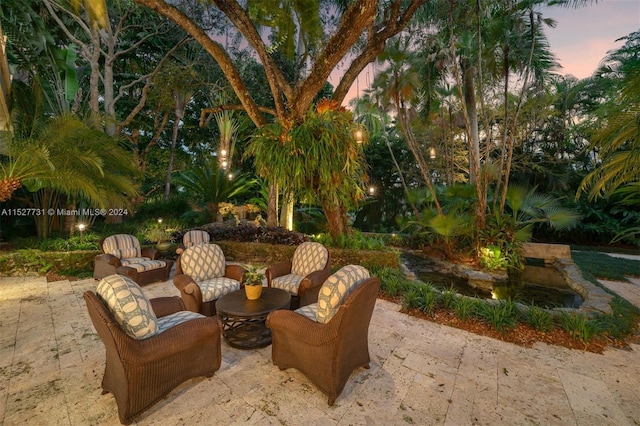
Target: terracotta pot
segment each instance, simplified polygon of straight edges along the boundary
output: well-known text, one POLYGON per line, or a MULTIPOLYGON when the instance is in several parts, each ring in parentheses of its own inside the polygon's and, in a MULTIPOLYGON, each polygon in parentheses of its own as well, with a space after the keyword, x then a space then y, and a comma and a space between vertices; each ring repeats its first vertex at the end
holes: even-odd
POLYGON ((262 291, 262 285, 256 285, 248 286, 250 285, 245 285, 245 287, 244 287, 247 299, 251 300, 255 300, 259 298, 260 298, 262 291))

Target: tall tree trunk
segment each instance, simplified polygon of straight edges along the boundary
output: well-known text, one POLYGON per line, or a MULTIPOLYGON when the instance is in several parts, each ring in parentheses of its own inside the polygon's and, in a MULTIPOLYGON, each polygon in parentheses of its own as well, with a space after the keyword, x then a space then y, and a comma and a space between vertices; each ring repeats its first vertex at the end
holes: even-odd
POLYGON ((293 225, 293 219, 294 207, 295 201, 293 193, 289 192, 283 196, 283 199, 280 216, 280 226, 285 228, 292 231, 293 225))
POLYGON ((267 221, 267 226, 272 227, 278 226, 278 187, 277 183, 269 182, 268 192, 267 221))
POLYGON ((478 119, 474 82, 474 76, 477 70, 472 66, 464 66, 465 61, 463 59, 463 70, 464 94, 467 112, 469 119, 470 130, 469 151, 469 179, 470 183, 474 184, 478 178, 480 157, 478 119))
POLYGON ((347 224, 347 220, 346 209, 335 200, 323 200, 321 202, 323 210, 327 220, 327 230, 330 235, 335 238, 340 236, 349 234, 349 230, 347 224))
POLYGON ((184 116, 187 103, 187 99, 191 96, 182 94, 176 94, 176 101, 175 112, 176 118, 174 124, 172 136, 172 142, 170 152, 166 178, 164 197, 165 201, 169 199, 171 181, 171 177, 173 170, 173 165, 178 136, 180 122, 184 116))

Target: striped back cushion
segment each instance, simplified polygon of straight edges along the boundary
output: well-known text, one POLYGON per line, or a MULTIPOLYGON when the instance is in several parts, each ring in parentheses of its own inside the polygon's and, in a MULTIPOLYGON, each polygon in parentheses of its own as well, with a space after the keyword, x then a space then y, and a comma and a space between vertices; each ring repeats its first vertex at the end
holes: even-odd
POLYGON ((364 267, 356 265, 347 265, 339 270, 328 278, 322 286, 319 292, 317 306, 316 320, 321 323, 328 323, 337 312, 341 305, 355 288, 359 284, 370 276, 369 272, 364 267))
POLYGON ((210 235, 206 231, 198 230, 191 230, 184 234, 183 239, 183 244, 185 248, 188 248, 200 244, 208 244, 210 241, 210 235))
POLYGON ((141 257, 141 251, 140 244, 137 238, 128 234, 115 234, 117 235, 110 236, 104 239, 102 247, 105 254, 110 254, 121 259, 141 257))
POLYGON ((211 279, 225 276, 226 262, 225 257, 220 247, 214 244, 203 244, 191 247, 185 250, 180 257, 180 263, 183 273, 191 277, 194 281, 199 282, 211 279))
POLYGON ((111 275, 102 279, 99 283, 96 292, 98 296, 105 304, 114 317, 116 321, 125 332, 130 337, 140 340, 148 338, 158 333, 157 318, 148 299, 144 294, 139 285, 127 277, 119 275, 111 275))
POLYGON ((328 251, 322 244, 314 242, 305 242, 296 248, 293 256, 292 263, 291 273, 297 275, 305 277, 312 272, 325 268, 328 260, 328 251))

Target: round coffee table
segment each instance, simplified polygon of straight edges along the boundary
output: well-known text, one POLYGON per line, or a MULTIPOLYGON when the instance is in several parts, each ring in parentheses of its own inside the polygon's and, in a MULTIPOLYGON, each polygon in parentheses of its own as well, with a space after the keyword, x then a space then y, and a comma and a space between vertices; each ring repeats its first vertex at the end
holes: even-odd
POLYGON ((266 318, 269 313, 276 310, 289 308, 291 297, 287 291, 275 288, 264 287, 260 298, 256 300, 247 300, 244 288, 230 293, 219 298, 216 303, 216 312, 221 318, 223 326, 223 335, 231 346, 242 349, 260 348, 271 344, 271 332, 265 325, 266 318))

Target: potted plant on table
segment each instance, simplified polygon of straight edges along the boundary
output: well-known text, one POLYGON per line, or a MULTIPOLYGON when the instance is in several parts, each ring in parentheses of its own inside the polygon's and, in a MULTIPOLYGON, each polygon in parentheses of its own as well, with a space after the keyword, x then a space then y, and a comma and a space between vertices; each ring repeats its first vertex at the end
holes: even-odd
POLYGON ((260 298, 262 292, 263 282, 265 278, 264 273, 260 272, 258 268, 250 266, 245 266, 246 271, 244 275, 244 286, 247 299, 251 300, 255 300, 260 298))

